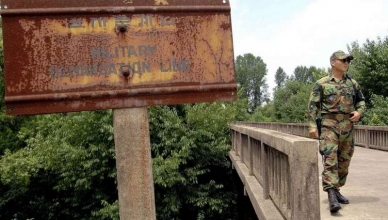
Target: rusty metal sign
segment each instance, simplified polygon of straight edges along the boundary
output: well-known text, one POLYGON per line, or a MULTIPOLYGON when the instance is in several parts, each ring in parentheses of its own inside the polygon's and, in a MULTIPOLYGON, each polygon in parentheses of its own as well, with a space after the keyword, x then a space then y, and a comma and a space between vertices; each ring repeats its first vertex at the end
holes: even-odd
POLYGON ((176 104, 236 100, 236 94, 230 8, 229 0, 80 0, 1 0, 1 11, 3 30, 5 77, 5 98, 7 114, 21 115, 121 108, 176 104))

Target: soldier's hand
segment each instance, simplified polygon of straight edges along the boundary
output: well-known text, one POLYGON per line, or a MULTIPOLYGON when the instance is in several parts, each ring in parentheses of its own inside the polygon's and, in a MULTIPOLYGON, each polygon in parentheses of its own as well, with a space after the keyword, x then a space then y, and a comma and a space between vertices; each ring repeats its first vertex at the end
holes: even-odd
POLYGON ((350 118, 349 119, 350 121, 355 122, 359 121, 359 120, 361 116, 357 111, 354 111, 349 114, 354 115, 350 118))
POLYGON ((309 134, 311 138, 316 138, 314 139, 318 138, 318 130, 316 129, 310 129, 309 132, 309 134))

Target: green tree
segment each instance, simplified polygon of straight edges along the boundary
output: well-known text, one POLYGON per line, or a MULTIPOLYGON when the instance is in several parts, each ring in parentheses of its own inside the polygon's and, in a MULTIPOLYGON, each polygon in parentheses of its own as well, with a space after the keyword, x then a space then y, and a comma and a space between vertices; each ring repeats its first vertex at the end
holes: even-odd
POLYGON ((249 120, 250 121, 263 122, 275 122, 274 107, 274 102, 272 101, 269 102, 265 104, 267 105, 257 107, 250 117, 249 120))
MULTIPOLYGON (((270 97, 269 88, 268 84, 264 83, 261 90, 262 90, 261 100, 260 102, 260 106, 264 104, 269 103, 271 101, 270 97)), ((258 105, 257 107, 259 107, 258 105)))
POLYGON ((305 122, 306 113, 307 109, 307 104, 309 96, 311 89, 311 84, 307 84, 297 80, 288 80, 285 84, 285 86, 276 90, 274 96, 274 117, 276 121, 291 123, 292 122, 297 123, 301 123, 305 122))
POLYGON ((311 66, 308 68, 305 66, 300 66, 296 67, 292 76, 291 77, 292 79, 297 80, 304 83, 310 83, 314 82, 314 72, 318 72, 318 70, 315 66, 311 66))
POLYGON ((283 86, 287 79, 287 75, 281 67, 279 67, 276 72, 275 77, 276 88, 281 88, 279 87, 283 86))
POLYGON ((372 94, 371 99, 371 108, 366 111, 365 115, 362 119, 362 123, 365 124, 375 126, 388 126, 388 97, 384 97, 379 95, 372 94))
POLYGON ((371 104, 371 98, 373 94, 378 95, 384 96, 384 97, 388 96, 388 36, 382 39, 378 36, 377 40, 369 40, 368 38, 361 48, 358 42, 354 42, 347 48, 354 57, 354 59, 350 65, 349 72, 353 74, 354 78, 359 82, 361 86, 368 105, 369 107, 371 104))
POLYGON ((323 77, 328 75, 331 70, 329 69, 325 70, 324 68, 316 68, 318 69, 314 69, 316 70, 312 72, 312 82, 315 82, 323 77))
POLYGON ((234 121, 236 113, 235 105, 228 103, 209 103, 181 106, 167 106, 150 108, 150 127, 153 159, 157 214, 157 219, 233 219, 233 206, 236 201, 236 195, 231 175, 230 164, 226 156, 230 148, 229 144, 230 138, 229 130, 227 126, 228 122, 234 121))
MULTIPOLYGON (((293 75, 285 80, 282 86, 275 89, 274 93, 274 97, 271 117, 266 117, 265 120, 269 120, 267 119, 270 118, 274 121, 294 123, 305 122, 307 107, 308 98, 311 91, 311 84, 329 73, 324 68, 316 68, 315 66, 311 66, 308 68, 304 66, 298 66, 295 70, 293 75)), ((281 70, 278 69, 279 75, 281 75, 281 70)))
MULTIPOLYGON (((249 111, 249 107, 248 98, 238 98, 238 100, 233 103, 234 107, 236 110, 235 122, 236 121, 246 121, 250 116, 249 111)), ((238 97, 242 97, 242 92, 243 94, 244 90, 241 86, 238 90, 238 97)))
POLYGON ((34 126, 24 127, 17 133, 20 138, 26 140, 27 146, 14 152, 7 150, 0 161, 0 174, 3 187, 1 187, 2 195, 0 200, 1 218, 6 219, 101 219, 99 215, 103 213, 102 209, 107 208, 108 204, 114 204, 117 199, 113 136, 112 117, 111 111, 90 112, 44 115, 35 117, 31 122, 34 126))
POLYGON ((250 109, 252 111, 265 102, 268 98, 268 93, 266 85, 265 77, 267 73, 267 67, 263 60, 259 57, 256 57, 252 54, 248 53, 243 55, 244 56, 239 55, 236 60, 236 75, 237 81, 240 87, 241 87, 245 90, 239 98, 248 98, 250 109))

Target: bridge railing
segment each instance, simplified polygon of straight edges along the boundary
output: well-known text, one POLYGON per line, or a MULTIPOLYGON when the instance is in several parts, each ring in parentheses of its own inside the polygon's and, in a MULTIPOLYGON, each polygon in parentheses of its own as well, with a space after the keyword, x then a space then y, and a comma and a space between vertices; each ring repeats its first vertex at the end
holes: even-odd
MULTIPOLYGON (((239 123, 229 125, 232 135, 232 141, 233 149, 229 154, 233 164, 244 184, 244 187, 248 194, 259 219, 276 219, 303 220, 320 219, 318 157, 317 141, 310 139, 266 129, 247 126, 239 123)), ((271 126, 269 123, 264 126, 271 126)))
MULTIPOLYGON (((363 147, 388 151, 388 126, 369 126, 355 125, 355 145, 363 147)), ((245 125, 253 127, 268 129, 290 134, 306 137, 308 137, 308 125, 301 123, 281 123, 269 122, 271 123, 263 122, 235 122, 236 125, 245 125)))

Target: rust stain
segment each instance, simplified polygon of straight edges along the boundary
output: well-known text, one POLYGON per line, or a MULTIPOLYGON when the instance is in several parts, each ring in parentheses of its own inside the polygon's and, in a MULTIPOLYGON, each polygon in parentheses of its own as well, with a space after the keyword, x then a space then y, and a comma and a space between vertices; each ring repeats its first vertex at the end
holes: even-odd
POLYGON ((32 29, 35 28, 35 22, 30 20, 22 19, 19 22, 19 23, 25 32, 28 32, 32 27, 32 29))
POLYGON ((155 5, 168 5, 169 4, 167 0, 155 0, 155 5))

